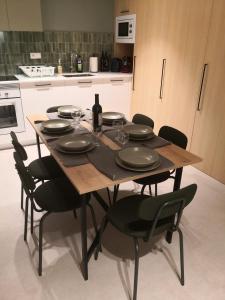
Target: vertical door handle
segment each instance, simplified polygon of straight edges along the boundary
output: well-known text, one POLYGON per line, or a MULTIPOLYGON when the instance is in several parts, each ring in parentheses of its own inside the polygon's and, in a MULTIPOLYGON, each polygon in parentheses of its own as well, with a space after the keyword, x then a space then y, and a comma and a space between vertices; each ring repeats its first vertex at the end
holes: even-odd
POLYGON ((206 81, 206 77, 208 69, 208 64, 204 64, 203 70, 202 72, 202 76, 200 86, 200 88, 198 100, 197 111, 200 111, 201 109, 203 97, 203 94, 205 89, 206 81))
POLYGON ((136 60, 136 56, 134 56, 133 59, 133 75, 132 88, 133 92, 135 88, 135 74, 136 60))
POLYGON ((165 57, 162 61, 162 70, 161 74, 160 89, 159 98, 162 99, 163 99, 163 95, 164 83, 165 72, 166 64, 166 60, 165 57))

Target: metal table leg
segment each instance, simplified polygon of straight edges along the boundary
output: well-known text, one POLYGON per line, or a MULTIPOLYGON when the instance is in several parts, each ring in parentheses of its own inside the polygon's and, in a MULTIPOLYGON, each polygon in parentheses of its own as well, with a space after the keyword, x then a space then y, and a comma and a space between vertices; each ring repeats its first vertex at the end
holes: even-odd
POLYGON ((82 250, 82 258, 81 267, 84 279, 84 280, 88 280, 88 264, 87 245, 87 220, 86 211, 87 195, 83 195, 81 201, 82 201, 81 212, 81 232, 82 250))
POLYGON ((37 145, 38 153, 39 158, 41 158, 41 154, 40 141, 39 135, 36 133, 36 141, 37 145))

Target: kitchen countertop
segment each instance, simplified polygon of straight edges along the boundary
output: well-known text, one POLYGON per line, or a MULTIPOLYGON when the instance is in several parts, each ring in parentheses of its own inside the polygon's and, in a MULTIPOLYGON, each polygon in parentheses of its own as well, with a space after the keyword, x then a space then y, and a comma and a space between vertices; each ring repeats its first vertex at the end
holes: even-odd
POLYGON ((108 79, 112 78, 113 79, 132 78, 133 74, 131 73, 124 73, 118 72, 120 73, 114 72, 100 72, 96 73, 84 72, 84 74, 90 74, 93 76, 82 76, 82 75, 82 73, 71 73, 55 74, 54 76, 44 77, 29 77, 25 75, 21 74, 15 75, 18 79, 19 80, 4 81, 0 81, 0 84, 25 83, 28 83, 44 81, 62 81, 66 82, 77 81, 87 79, 85 80, 102 79, 108 79), (62 75, 70 75, 72 74, 77 74, 81 75, 81 76, 77 77, 65 77, 62 75))

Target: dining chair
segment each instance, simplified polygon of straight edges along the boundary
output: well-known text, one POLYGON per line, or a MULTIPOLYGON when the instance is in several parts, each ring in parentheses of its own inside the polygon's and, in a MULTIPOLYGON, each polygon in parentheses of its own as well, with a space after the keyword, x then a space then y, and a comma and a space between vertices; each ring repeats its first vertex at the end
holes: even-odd
POLYGON ((197 188, 197 184, 191 184, 191 185, 171 193, 166 194, 153 197, 150 197, 146 195, 137 195, 125 197, 114 204, 107 212, 101 223, 98 246, 96 247, 95 259, 98 259, 99 250, 101 249, 102 235, 109 221, 117 230, 132 238, 134 243, 135 264, 134 271, 133 300, 137 299, 138 272, 139 266, 139 238, 146 242, 152 241, 155 236, 169 231, 173 233, 177 231, 179 235, 180 257, 180 281, 181 285, 184 285, 184 262, 183 239, 183 235, 179 225, 183 210, 192 200, 194 198, 197 188))
POLYGON ((149 117, 145 115, 141 114, 137 113, 139 114, 135 114, 132 119, 132 122, 135 124, 139 124, 149 126, 153 129, 154 129, 154 121, 149 117))
MULTIPOLYGON (((170 171, 172 172, 168 171, 158 174, 149 176, 139 179, 133 181, 136 183, 142 185, 141 194, 143 194, 146 187, 148 185, 150 194, 152 194, 151 187, 151 185, 155 184, 155 194, 156 196, 158 192, 157 189, 157 184, 158 184, 165 181, 170 178, 174 179, 175 181, 175 170, 170 171)), ((168 126, 164 126, 160 128, 158 136, 159 136, 186 150, 188 140, 184 133, 172 127, 168 126)), ((183 168, 180 169, 182 176, 182 172, 183 168)))
MULTIPOLYGON (((26 193, 25 215, 24 232, 24 241, 27 241, 28 214, 29 206, 29 200, 31 204, 31 234, 33 234, 33 210, 37 212, 44 212, 39 222, 39 243, 38 248, 39 254, 38 273, 40 277, 42 274, 42 253, 43 235, 43 231, 44 219, 52 213, 58 213, 62 212, 73 211, 75 217, 76 215, 76 210, 81 207, 82 204, 80 195, 79 194, 74 187, 66 177, 55 178, 43 183, 36 187, 34 180, 32 176, 29 168, 26 168, 18 153, 14 152, 15 165, 23 186, 26 193)), ((95 233, 97 234, 97 225, 94 210, 90 203, 90 194, 88 194, 87 200, 87 204, 90 209, 92 217, 93 225, 95 229, 95 233)))
MULTIPOLYGON (((33 160, 27 167, 29 170, 36 183, 40 181, 43 181, 52 179, 65 176, 63 172, 55 160, 52 156, 49 155, 33 160)), ((25 161, 29 158, 25 149, 20 143, 15 133, 16 132, 11 131, 10 133, 12 140, 12 145, 22 161, 25 161)), ((23 209, 23 186, 21 183, 21 209, 23 209)))
POLYGON ((60 106, 55 106, 49 107, 46 111, 46 113, 54 113, 58 112, 58 108, 62 106, 65 106, 63 105, 58 105, 60 106))

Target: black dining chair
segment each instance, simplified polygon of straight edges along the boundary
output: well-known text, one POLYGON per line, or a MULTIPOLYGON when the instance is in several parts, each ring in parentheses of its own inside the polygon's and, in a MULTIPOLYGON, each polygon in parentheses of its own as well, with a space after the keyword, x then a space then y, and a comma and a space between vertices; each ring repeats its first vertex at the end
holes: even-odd
MULTIPOLYGON (((33 160, 27 167, 29 170, 36 183, 38 182, 52 179, 65 176, 58 164, 52 156, 49 155, 33 160)), ((28 158, 27 153, 25 149, 20 143, 15 133, 16 132, 11 131, 10 133, 12 140, 12 144, 16 152, 19 156, 22 161, 26 161, 28 158)), ((21 183, 21 209, 23 209, 23 186, 21 183)))
POLYGON ((154 121, 149 117, 145 115, 141 114, 135 114, 132 119, 132 122, 135 124, 139 124, 149 126, 153 129, 154 129, 154 121))
POLYGON ((101 224, 99 238, 99 243, 95 255, 96 260, 98 257, 99 251, 101 248, 101 243, 103 232, 109 222, 118 230, 124 234, 130 236, 133 240, 134 244, 135 264, 134 276, 133 295, 133 300, 137 299, 138 272, 139 266, 139 244, 138 240, 141 239, 145 242, 151 241, 154 236, 164 233, 168 231, 173 233, 178 231, 180 248, 180 281, 181 285, 184 285, 184 264, 183 241, 183 235, 179 225, 183 210, 192 200, 194 198, 197 188, 197 184, 192 184, 184 188, 171 193, 166 194, 154 197, 150 197, 145 195, 137 195, 125 197, 117 202, 108 210, 106 215, 103 219, 101 224))
MULTIPOLYGON (((28 214, 29 206, 29 201, 31 204, 31 234, 33 234, 33 210, 37 212, 44 212, 39 222, 39 243, 38 247, 39 251, 39 256, 38 273, 41 277, 42 273, 42 247, 43 231, 44 219, 52 213, 57 213, 69 211, 73 211, 76 218, 76 210, 82 206, 81 199, 79 194, 74 187, 66 177, 56 178, 43 183, 36 187, 34 180, 32 176, 29 168, 26 168, 18 153, 14 151, 15 166, 17 170, 23 186, 26 193, 25 218, 24 229, 24 241, 27 241, 28 214)), ((90 195, 88 195, 87 204, 90 210, 92 217, 93 225, 95 229, 95 233, 97 234, 97 225, 95 215, 93 208, 89 203, 90 199, 90 195)))
POLYGON ((60 106, 55 106, 49 107, 46 111, 46 113, 54 113, 58 112, 58 108, 62 106, 65 106, 63 105, 58 105, 60 106))
MULTIPOLYGON (((157 189, 157 184, 158 184, 165 181, 170 178, 174 179, 175 181, 175 170, 170 171, 172 172, 169 171, 154 175, 134 180, 135 183, 142 185, 141 194, 143 194, 146 187, 147 186, 149 186, 149 190, 150 194, 152 194, 151 189, 151 185, 155 185, 155 194, 156 196, 158 192, 157 189)), ((168 126, 164 126, 160 128, 158 136, 159 136, 186 150, 188 140, 184 133, 172 127, 168 126)), ((180 168, 181 175, 182 177, 182 172, 183 168, 180 168)))

